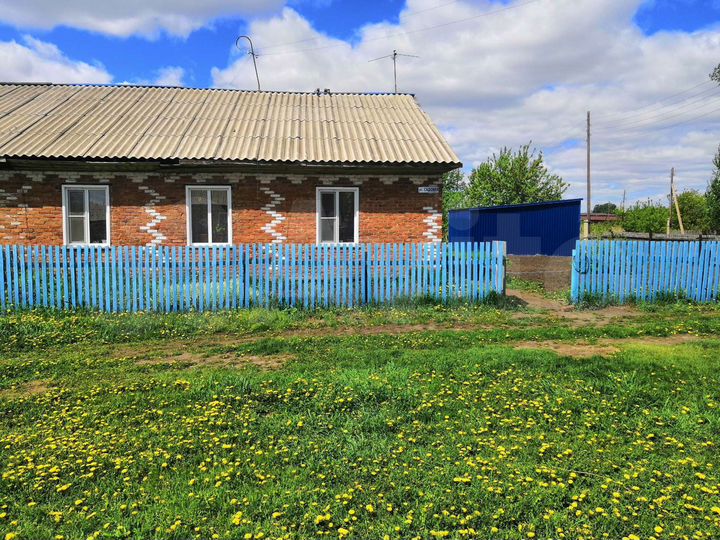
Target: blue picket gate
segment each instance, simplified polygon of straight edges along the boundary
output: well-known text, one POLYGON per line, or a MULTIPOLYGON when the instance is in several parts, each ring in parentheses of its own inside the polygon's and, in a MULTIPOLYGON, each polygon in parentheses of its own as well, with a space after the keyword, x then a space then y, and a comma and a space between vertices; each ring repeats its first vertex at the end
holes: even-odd
POLYGON ((504 288, 504 242, 446 244, 367 244, 347 245, 255 244, 197 247, 110 247, 0 246, 0 309, 43 307, 59 309, 87 308, 110 312, 130 312, 145 311, 178 312, 278 306, 317 307, 391 303, 403 298, 429 297, 442 302, 458 299, 477 302, 492 292, 502 293, 504 288))
POLYGON ((631 300, 652 301, 660 295, 682 296, 698 302, 712 302, 718 299, 720 283, 720 242, 714 241, 701 242, 697 241, 641 241, 585 240, 577 242, 572 258, 572 271, 571 294, 573 302, 578 302, 588 295, 624 302, 631 300))

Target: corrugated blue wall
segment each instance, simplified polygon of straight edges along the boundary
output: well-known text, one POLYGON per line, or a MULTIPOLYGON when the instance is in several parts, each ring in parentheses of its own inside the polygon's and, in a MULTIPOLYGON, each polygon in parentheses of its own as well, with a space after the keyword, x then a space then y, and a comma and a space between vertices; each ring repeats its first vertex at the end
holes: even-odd
POLYGON ((539 203, 453 210, 449 212, 449 242, 470 242, 505 241, 507 245, 507 255, 534 255, 571 256, 575 242, 579 239, 581 223, 580 218, 581 199, 567 200, 539 203))

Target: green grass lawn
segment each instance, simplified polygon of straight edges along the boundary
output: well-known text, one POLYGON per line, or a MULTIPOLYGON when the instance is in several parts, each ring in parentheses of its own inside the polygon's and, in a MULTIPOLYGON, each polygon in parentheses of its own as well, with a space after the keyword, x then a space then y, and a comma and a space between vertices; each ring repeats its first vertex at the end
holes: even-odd
POLYGON ((0 317, 0 528, 5 538, 354 538, 361 539, 506 538, 641 539, 720 538, 720 309, 681 305, 640 310, 635 318, 611 320, 604 325, 562 321, 551 315, 489 306, 316 312, 260 311, 210 315, 135 316, 58 315, 36 312, 0 317), (614 340, 621 352, 608 357, 571 358, 543 350, 515 350, 512 343, 522 340, 576 340, 614 340), (698 335, 687 343, 638 343, 638 336, 698 335))

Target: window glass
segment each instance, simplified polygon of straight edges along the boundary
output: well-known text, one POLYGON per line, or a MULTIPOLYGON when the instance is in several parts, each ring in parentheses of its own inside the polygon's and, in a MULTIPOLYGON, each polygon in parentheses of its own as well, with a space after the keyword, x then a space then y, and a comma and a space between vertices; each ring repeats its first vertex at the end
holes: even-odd
POLYGON ((339 242, 355 242, 355 192, 341 191, 339 194, 339 242))
POLYGON ((68 209, 69 214, 84 214, 85 209, 84 206, 85 194, 85 190, 79 189, 73 189, 67 191, 67 195, 68 209))
POLYGON ((89 235, 90 233, 89 243, 107 243, 106 194, 104 190, 88 190, 89 216, 89 235))
POLYGON ((109 242, 107 213, 108 207, 108 188, 102 187, 73 186, 71 187, 63 187, 63 205, 65 216, 64 229, 65 239, 68 244, 105 244, 109 242))
POLYGON ((320 242, 339 242, 350 243, 355 242, 357 227, 356 207, 358 195, 358 191, 354 190, 324 188, 319 190, 318 207, 318 238, 320 242))
POLYGON ((320 242, 334 242, 335 218, 321 218, 320 223, 320 242))
POLYGON ((194 190, 190 190, 191 200, 191 243, 206 243, 209 241, 208 226, 207 190, 194 190))
POLYGON ((321 217, 335 217, 336 213, 335 206, 335 192, 321 192, 321 217))
POLYGON ((190 243, 199 244, 229 243, 231 236, 230 226, 231 214, 229 189, 208 187, 204 188, 194 187, 188 189, 188 194, 190 207, 189 211, 190 225, 190 243))
POLYGON ((215 243, 224 243, 228 242, 228 192, 225 190, 211 190, 212 241, 215 243))
POLYGON ((68 238, 68 243, 85 243, 85 234, 84 217, 80 216, 80 217, 69 217, 68 238))

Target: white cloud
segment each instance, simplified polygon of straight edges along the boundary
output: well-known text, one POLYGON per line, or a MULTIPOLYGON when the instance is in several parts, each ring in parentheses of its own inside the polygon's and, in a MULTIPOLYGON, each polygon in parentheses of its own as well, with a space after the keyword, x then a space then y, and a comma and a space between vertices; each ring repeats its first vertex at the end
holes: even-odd
POLYGON ((177 66, 166 66, 155 71, 155 78, 138 78, 131 80, 124 80, 116 84, 120 85, 141 86, 183 86, 186 73, 184 68, 177 66))
POLYGON ((66 83, 109 83, 113 77, 100 65, 93 65, 68 58, 53 44, 36 39, 30 36, 25 36, 22 44, 15 41, 0 42, 0 80, 7 82, 43 82, 66 83))
POLYGON ((154 84, 162 86, 182 86, 185 74, 185 70, 181 67, 175 66, 168 66, 160 69, 157 74, 154 84))
POLYGON ((219 18, 232 16, 243 17, 272 12, 284 4, 281 0, 102 0, 0 0, 0 21, 22 28, 48 29, 60 26, 66 26, 121 37, 140 35, 152 38, 163 32, 176 36, 185 37, 194 30, 198 29, 219 18))
MULTIPOLYGON (((392 61, 367 62, 396 50, 421 57, 398 59, 399 90, 413 92, 442 130, 467 166, 473 166, 503 146, 516 146, 530 141, 544 150, 549 165, 571 183, 570 196, 584 196, 585 162, 585 113, 590 108, 595 116, 593 155, 594 201, 621 200, 625 188, 629 200, 660 196, 666 191, 670 166, 677 168, 680 188, 704 188, 710 172, 712 155, 720 142, 720 90, 708 82, 708 74, 720 60, 720 27, 690 33, 665 31, 647 37, 632 22, 641 0, 541 0, 511 9, 496 1, 462 1, 439 6, 438 0, 410 0, 398 23, 373 24, 360 28, 352 44, 323 35, 295 11, 287 7, 277 16, 252 22, 249 31, 260 54, 258 65, 263 89, 308 90, 327 87, 335 91, 392 91, 392 61), (695 90, 653 106, 648 105, 701 83, 695 90)), ((253 88, 255 78, 250 59, 244 56, 212 71, 215 86, 253 88)))

